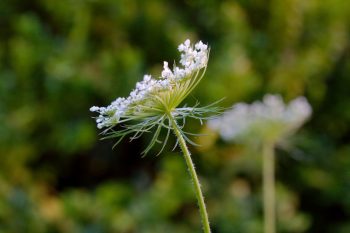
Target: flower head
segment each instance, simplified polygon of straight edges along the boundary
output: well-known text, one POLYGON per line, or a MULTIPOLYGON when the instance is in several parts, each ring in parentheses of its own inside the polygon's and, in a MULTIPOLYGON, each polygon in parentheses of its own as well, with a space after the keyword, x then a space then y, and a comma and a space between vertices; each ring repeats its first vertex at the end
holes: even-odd
MULTIPOLYGON (((144 75, 143 80, 136 83, 135 89, 131 91, 128 97, 119 97, 107 107, 98 107, 94 106, 90 108, 90 111, 100 113, 96 119, 97 127, 106 129, 102 133, 109 135, 104 138, 115 137, 120 137, 120 139, 129 134, 134 133, 131 139, 139 137, 142 133, 147 132, 156 127, 156 132, 152 140, 151 146, 158 141, 159 133, 162 127, 169 129, 170 124, 167 118, 170 114, 174 117, 183 119, 188 116, 190 117, 199 118, 207 109, 195 107, 191 108, 177 108, 180 104, 198 84, 204 75, 207 65, 209 54, 209 47, 200 41, 193 46, 190 42, 190 40, 186 40, 184 43, 179 45, 178 49, 181 53, 180 66, 174 65, 171 70, 167 61, 163 62, 163 70, 159 78, 155 78, 150 75, 144 75), (115 125, 120 125, 124 128, 120 130, 111 130, 115 125)), ((151 148, 149 146, 145 152, 151 148)))
POLYGON ((240 141, 244 140, 257 139, 261 141, 266 140, 274 141, 275 142, 297 129, 310 117, 312 110, 310 105, 304 97, 299 97, 290 102, 289 104, 285 105, 280 95, 271 95, 269 94, 264 97, 262 102, 258 101, 250 105, 243 103, 235 104, 232 109, 224 113, 221 117, 213 119, 208 122, 209 127, 219 132, 220 136, 226 141, 231 141, 236 140, 240 141))

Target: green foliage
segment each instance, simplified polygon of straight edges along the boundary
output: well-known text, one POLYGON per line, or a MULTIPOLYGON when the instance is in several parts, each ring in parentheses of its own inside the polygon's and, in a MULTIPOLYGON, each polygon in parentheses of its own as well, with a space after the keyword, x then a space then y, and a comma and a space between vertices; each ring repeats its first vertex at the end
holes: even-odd
MULTIPOLYGON (((113 141, 98 141, 98 132, 88 108, 93 105, 104 106, 117 97, 127 95, 144 73, 159 74, 162 61, 176 58, 176 46, 187 38, 209 43, 212 49, 206 75, 192 95, 187 98, 189 102, 207 104, 224 97, 223 105, 227 107, 238 101, 251 101, 261 98, 265 92, 282 94, 287 100, 304 94, 313 106, 314 116, 292 141, 277 150, 278 204, 279 232, 319 232, 344 233, 350 230, 350 154, 349 141, 350 129, 349 60, 350 2, 341 0, 233 1, 226 0, 176 1, 154 0, 79 0, 36 0, 30 1, 0 0, 0 233, 25 232, 116 232, 120 233, 199 232, 199 221, 193 193, 182 156, 176 154, 164 154, 155 159, 150 156, 143 159, 139 156, 149 139, 144 138, 131 143, 127 141, 111 151, 113 141)), ((189 137, 204 146, 191 149, 204 190, 213 232, 262 232, 260 158, 249 149, 220 142, 214 144, 214 136, 189 137)), ((205 129, 197 123, 189 121, 185 130, 195 133, 205 129)), ((148 152, 156 154, 159 148, 148 152)))

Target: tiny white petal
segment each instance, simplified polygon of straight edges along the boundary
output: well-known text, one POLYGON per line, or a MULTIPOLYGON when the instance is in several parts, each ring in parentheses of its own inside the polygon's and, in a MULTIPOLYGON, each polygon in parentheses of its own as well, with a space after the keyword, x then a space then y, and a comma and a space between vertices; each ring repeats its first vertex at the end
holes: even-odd
POLYGON ((92 106, 90 109, 91 112, 94 112, 99 111, 100 108, 96 106, 92 106))

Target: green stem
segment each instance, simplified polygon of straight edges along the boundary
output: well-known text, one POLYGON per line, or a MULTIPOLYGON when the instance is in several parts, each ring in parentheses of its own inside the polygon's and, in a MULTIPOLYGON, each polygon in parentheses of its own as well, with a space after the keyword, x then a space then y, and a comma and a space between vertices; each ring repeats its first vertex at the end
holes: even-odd
POLYGON ((262 153, 263 159, 263 185, 264 207, 264 233, 275 233, 276 231, 275 226, 276 228, 275 195, 275 175, 274 177, 275 170, 274 145, 273 143, 265 142, 263 145, 263 155, 262 153))
POLYGON ((179 144, 183 152, 186 163, 193 182, 194 187, 196 196, 198 201, 199 209, 203 226, 204 233, 210 233, 210 227, 207 213, 203 195, 200 186, 199 180, 196 173, 194 165, 191 158, 190 153, 188 149, 185 141, 180 131, 180 129, 176 121, 171 114, 168 114, 168 116, 175 134, 177 136, 179 144))

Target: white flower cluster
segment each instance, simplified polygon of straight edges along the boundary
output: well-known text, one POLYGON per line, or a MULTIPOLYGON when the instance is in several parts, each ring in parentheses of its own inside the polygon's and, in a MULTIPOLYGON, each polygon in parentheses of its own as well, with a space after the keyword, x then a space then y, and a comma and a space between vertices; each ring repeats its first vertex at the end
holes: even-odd
POLYGON ((221 137, 226 141, 257 138, 263 140, 272 137, 273 140, 277 140, 301 126, 310 116, 312 111, 311 107, 305 97, 299 97, 290 102, 288 105, 285 105, 281 97, 282 96, 269 94, 264 97, 262 102, 255 102, 250 105, 243 103, 239 103, 233 106, 233 108, 224 113, 221 117, 210 120, 208 124, 211 129, 218 131, 221 137))
POLYGON ((190 77, 194 73, 207 66, 208 58, 208 46, 204 44, 200 41, 193 46, 191 45, 190 40, 187 39, 184 43, 179 45, 178 49, 181 54, 181 59, 180 61, 181 67, 174 66, 172 71, 168 66, 168 62, 164 62, 163 70, 159 79, 155 79, 148 75, 144 75, 143 80, 137 83, 135 88, 127 98, 119 97, 108 106, 106 107, 98 107, 94 106, 90 108, 90 111, 99 113, 99 115, 96 119, 97 127, 99 128, 108 127, 117 124, 121 118, 133 111, 137 105, 139 103, 151 97, 153 93, 170 90, 178 83, 190 77))

